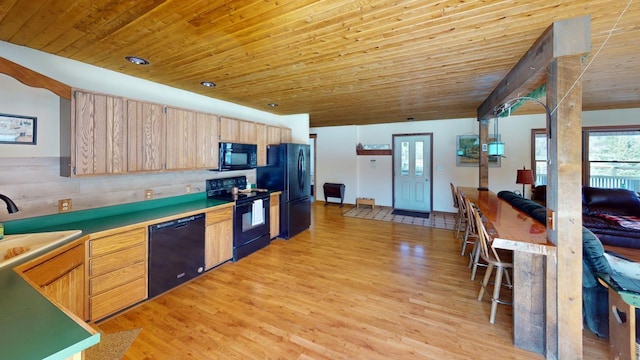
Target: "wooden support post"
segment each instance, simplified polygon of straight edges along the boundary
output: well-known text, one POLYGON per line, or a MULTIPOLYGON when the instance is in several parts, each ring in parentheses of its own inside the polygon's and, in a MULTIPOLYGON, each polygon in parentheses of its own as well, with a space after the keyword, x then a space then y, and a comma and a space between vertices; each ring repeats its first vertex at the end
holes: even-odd
POLYGON ((488 144, 488 120, 479 120, 479 140, 480 144, 479 163, 479 185, 478 190, 487 191, 488 189, 489 176, 488 155, 487 149, 482 148, 483 144, 488 144))
MULTIPOLYGON (((547 105, 552 111, 548 126, 549 144, 548 173, 547 186, 555 191, 547 192, 547 208, 553 215, 553 225, 548 222, 547 231, 550 241, 557 245, 557 270, 551 269, 548 274, 556 277, 556 289, 546 288, 552 293, 557 291, 557 336, 554 343, 547 345, 552 349, 557 348, 557 359, 582 359, 582 283, 575 279, 582 279, 582 238, 581 177, 582 161, 581 157, 582 127, 582 86, 579 78, 581 71, 581 55, 559 57, 550 63, 547 79, 547 105), (562 346, 557 345, 558 339, 562 339, 562 346)), ((551 321, 554 314, 549 314, 551 321)), ((549 285, 554 284, 551 278, 549 285)))

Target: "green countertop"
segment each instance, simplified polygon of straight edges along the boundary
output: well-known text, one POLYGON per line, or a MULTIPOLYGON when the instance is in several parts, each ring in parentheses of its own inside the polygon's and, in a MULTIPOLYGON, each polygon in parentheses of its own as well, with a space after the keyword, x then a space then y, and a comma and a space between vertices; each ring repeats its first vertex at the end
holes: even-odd
MULTIPOLYGON (((0 352, 2 359, 19 359, 23 360, 40 359, 65 359, 99 342, 99 333, 93 334, 55 306, 10 268, 42 254, 34 254, 13 266, 0 270, 0 352)), ((187 195, 71 212, 4 222, 5 233, 10 234, 70 230, 81 230, 83 235, 133 224, 146 222, 221 205, 227 202, 206 198, 206 193, 197 193, 187 195)))

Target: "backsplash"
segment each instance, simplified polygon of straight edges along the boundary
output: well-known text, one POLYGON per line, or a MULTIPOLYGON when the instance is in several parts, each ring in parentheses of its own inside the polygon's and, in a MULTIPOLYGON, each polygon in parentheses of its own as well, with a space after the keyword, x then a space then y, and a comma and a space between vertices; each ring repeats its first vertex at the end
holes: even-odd
POLYGON ((72 211, 141 201, 145 200, 145 190, 152 189, 154 199, 186 194, 189 186, 191 193, 204 192, 206 179, 245 175, 250 183, 255 183, 256 170, 221 172, 201 170, 193 171, 153 173, 75 178, 59 177, 59 157, 0 157, 0 193, 9 196, 16 204, 21 211, 13 214, 7 213, 4 203, 0 204, 0 221, 6 221, 58 213, 58 199, 72 199, 72 211))

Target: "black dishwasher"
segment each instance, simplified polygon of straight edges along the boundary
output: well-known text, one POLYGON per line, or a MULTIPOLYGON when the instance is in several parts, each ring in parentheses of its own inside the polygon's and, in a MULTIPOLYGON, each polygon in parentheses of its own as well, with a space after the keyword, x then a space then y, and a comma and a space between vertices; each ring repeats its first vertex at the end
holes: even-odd
POLYGON ((197 276, 204 271, 205 263, 205 217, 203 213, 149 226, 148 283, 148 297, 154 297, 197 276))

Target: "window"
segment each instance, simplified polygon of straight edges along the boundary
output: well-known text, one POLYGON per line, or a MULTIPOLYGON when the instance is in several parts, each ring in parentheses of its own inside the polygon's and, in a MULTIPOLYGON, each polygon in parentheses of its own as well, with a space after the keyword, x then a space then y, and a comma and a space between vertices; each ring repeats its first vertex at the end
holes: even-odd
POLYGON ((409 156, 409 142, 405 141, 402 141, 400 145, 401 155, 401 176, 408 176, 409 174, 409 163, 410 165, 409 156))
POLYGON ((423 161, 424 155, 424 142, 422 141, 416 141, 415 144, 416 149, 415 150, 415 176, 420 177, 424 176, 423 175, 424 169, 423 161))
MULTIPOLYGON (((640 129, 635 127, 592 127, 583 129, 583 142, 582 146, 583 156, 583 184, 590 186, 606 188, 624 188, 640 192, 640 129)), ((532 158, 535 165, 534 169, 536 185, 547 184, 547 142, 545 130, 533 129, 532 134, 532 158)))

